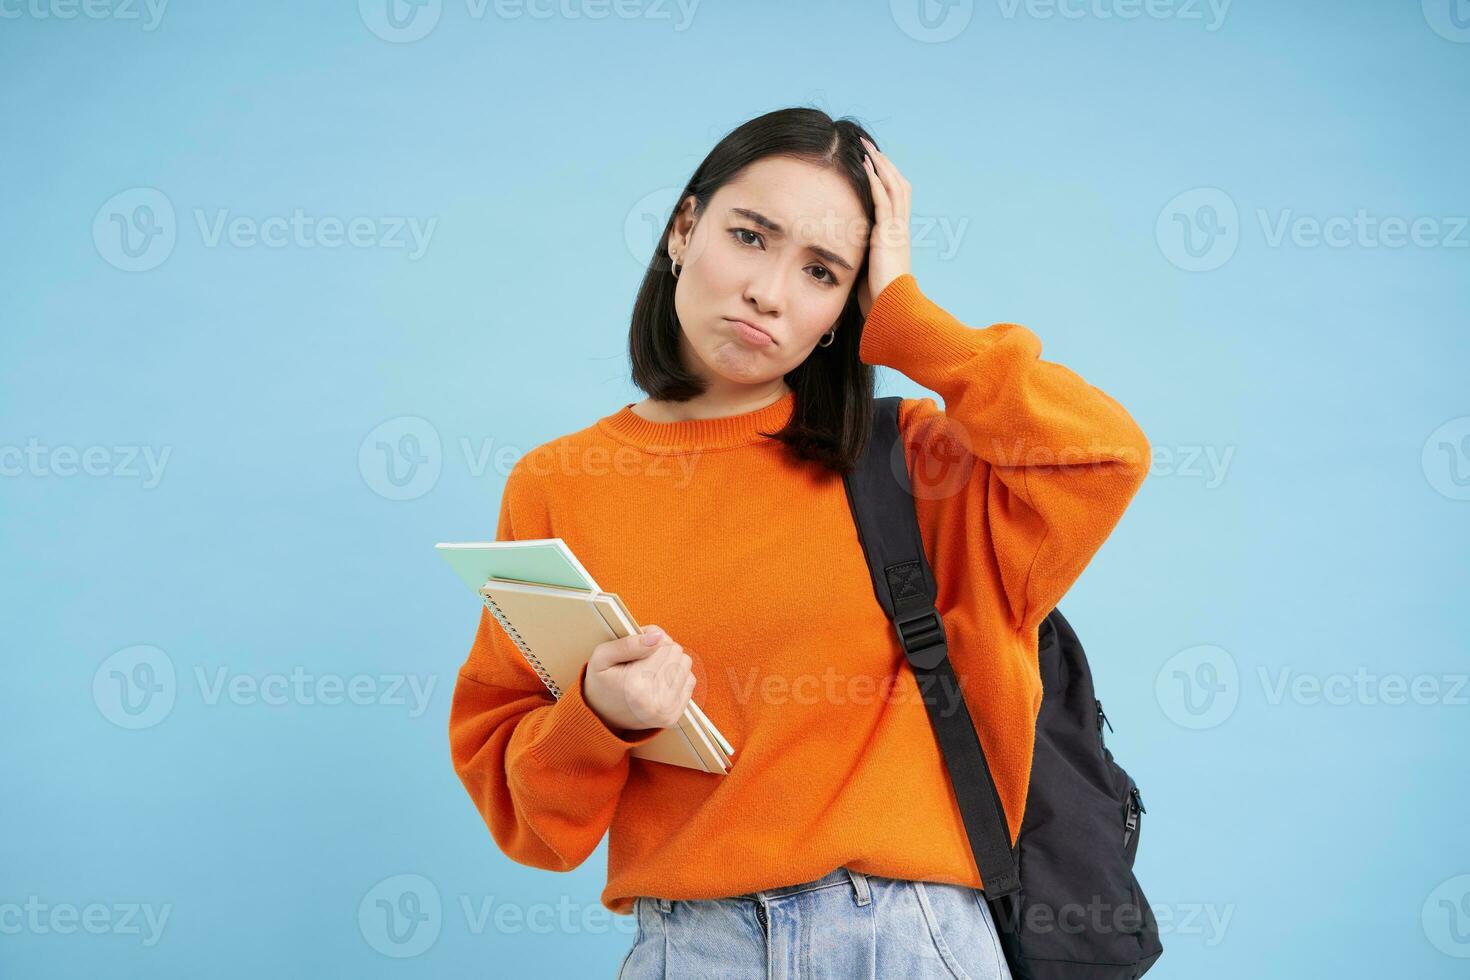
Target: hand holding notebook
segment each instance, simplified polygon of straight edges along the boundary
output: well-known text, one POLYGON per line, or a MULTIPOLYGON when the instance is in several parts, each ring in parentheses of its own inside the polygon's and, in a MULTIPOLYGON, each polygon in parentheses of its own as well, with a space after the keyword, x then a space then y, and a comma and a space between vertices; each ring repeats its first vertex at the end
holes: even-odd
POLYGON ((609 728, 625 732, 667 727, 676 723, 695 685, 688 654, 657 626, 645 626, 640 633, 599 644, 591 653, 584 681, 584 699, 609 728))
MULTIPOLYGON (((579 679, 583 667, 603 644, 642 633, 618 595, 603 591, 560 538, 439 545, 435 547, 468 586, 482 596, 486 607, 550 691, 557 699, 579 679)), ((721 774, 727 773, 734 749, 693 700, 689 699, 676 721, 649 741, 630 750, 635 757, 721 774)), ((643 675, 684 654, 673 651, 667 636, 637 669, 643 675)), ((619 658, 614 641, 597 665, 600 670, 619 658)), ((656 713, 657 699, 646 705, 640 696, 638 711, 656 713)), ((630 713, 635 728, 656 727, 650 724, 637 725, 637 712, 630 713)), ((643 695, 657 689, 644 687, 643 695)))

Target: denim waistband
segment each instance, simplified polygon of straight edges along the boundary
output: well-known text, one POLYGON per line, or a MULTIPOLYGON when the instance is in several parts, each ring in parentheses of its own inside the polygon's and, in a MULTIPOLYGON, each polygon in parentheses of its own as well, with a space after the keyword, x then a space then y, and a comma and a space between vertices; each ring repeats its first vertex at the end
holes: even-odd
MULTIPOLYGON (((782 897, 828 887, 845 886, 852 888, 856 905, 863 906, 869 904, 872 895, 867 874, 845 867, 839 867, 814 880, 732 896, 730 900, 750 900, 763 903, 782 897)), ((671 910, 672 902, 666 899, 652 899, 659 911, 667 912, 671 910)))

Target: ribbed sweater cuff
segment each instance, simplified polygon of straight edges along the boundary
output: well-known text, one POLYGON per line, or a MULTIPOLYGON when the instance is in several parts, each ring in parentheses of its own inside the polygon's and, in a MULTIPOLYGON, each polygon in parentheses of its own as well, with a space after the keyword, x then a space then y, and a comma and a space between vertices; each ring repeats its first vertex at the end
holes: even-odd
POLYGON ((529 754, 539 763, 547 767, 577 773, 611 769, 617 765, 631 749, 650 741, 660 733, 661 729, 644 729, 632 739, 621 738, 603 722, 586 701, 583 690, 587 665, 583 664, 574 684, 550 707, 536 739, 528 748, 529 754))
POLYGON ((943 374, 967 361, 986 346, 980 335, 923 295, 912 273, 905 273, 891 281, 874 300, 864 324, 859 347, 860 358, 864 363, 889 366, 911 377, 918 371, 927 375, 936 371, 943 374))

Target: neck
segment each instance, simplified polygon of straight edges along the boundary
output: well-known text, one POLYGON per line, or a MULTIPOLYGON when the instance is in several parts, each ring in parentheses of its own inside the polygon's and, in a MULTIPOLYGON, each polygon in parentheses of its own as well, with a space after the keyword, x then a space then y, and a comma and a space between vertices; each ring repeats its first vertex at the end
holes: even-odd
POLYGON ((686 401, 665 401, 648 398, 632 406, 632 411, 640 417, 650 421, 669 422, 721 418, 748 413, 771 405, 785 396, 791 390, 782 377, 771 382, 757 385, 729 384, 711 384, 706 392, 686 401))

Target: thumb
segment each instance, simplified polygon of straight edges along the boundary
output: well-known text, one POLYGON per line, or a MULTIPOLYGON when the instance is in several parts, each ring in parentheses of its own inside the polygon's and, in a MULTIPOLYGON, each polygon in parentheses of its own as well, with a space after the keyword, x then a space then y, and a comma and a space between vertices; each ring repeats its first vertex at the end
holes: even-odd
POLYGON ((666 636, 660 627, 652 625, 642 627, 640 632, 629 635, 620 642, 608 648, 612 655, 605 661, 608 666, 642 659, 654 653, 666 636))

